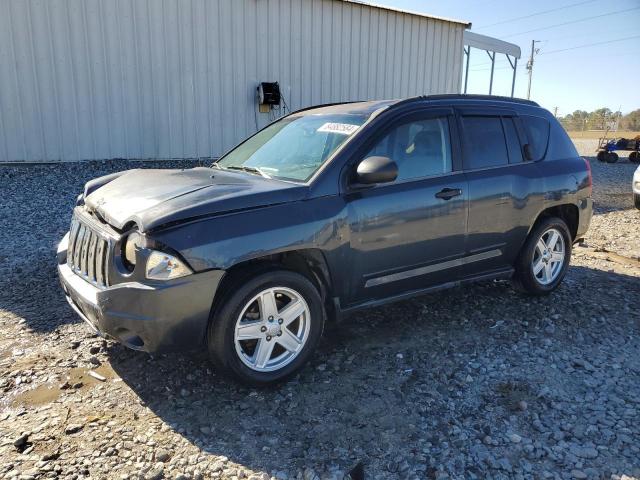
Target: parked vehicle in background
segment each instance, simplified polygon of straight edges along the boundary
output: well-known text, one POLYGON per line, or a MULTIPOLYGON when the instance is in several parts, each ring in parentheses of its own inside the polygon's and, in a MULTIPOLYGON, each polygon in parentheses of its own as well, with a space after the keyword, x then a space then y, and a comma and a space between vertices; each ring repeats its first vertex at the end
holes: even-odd
POLYGON ((573 244, 587 231, 592 213, 590 168, 552 115, 533 102, 502 97, 443 95, 396 101, 376 101, 316 107, 288 115, 255 134, 209 167, 186 170, 131 170, 89 181, 74 210, 71 229, 58 248, 58 270, 68 302, 95 330, 136 350, 157 351, 207 347, 218 368, 252 384, 267 384, 290 376, 306 362, 319 342, 326 319, 338 319, 351 312, 472 281, 509 277, 516 288, 533 295, 545 295, 557 288, 567 272, 573 244))
POLYGON ((602 162, 615 163, 618 161, 619 157, 615 151, 630 151, 629 157, 629 161, 633 163, 640 163, 640 135, 633 138, 608 138, 606 136, 599 138, 597 150, 597 159, 602 162))
POLYGON ((634 204, 637 209, 640 209, 640 165, 635 171, 632 182, 632 188, 634 200, 634 204))

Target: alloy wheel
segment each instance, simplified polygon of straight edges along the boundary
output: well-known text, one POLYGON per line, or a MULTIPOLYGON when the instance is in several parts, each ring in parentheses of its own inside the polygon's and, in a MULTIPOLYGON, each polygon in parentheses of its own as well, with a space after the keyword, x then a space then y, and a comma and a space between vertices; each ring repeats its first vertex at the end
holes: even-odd
POLYGON ((536 245, 531 266, 536 281, 542 285, 548 285, 555 281, 562 270, 565 260, 566 253, 565 242, 561 232, 554 228, 550 228, 542 234, 536 245))
POLYGON ((234 334, 234 340, 236 352, 243 363, 252 370, 260 372, 268 372, 280 369, 292 362, 302 351, 309 337, 310 327, 310 310, 302 295, 292 289, 284 287, 274 287, 263 290, 246 303, 236 322, 234 334))

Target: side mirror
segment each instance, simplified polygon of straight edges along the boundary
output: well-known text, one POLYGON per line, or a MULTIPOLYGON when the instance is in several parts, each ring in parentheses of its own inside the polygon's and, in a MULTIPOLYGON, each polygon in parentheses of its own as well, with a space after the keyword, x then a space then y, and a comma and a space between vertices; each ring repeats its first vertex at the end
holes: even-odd
POLYGON ((372 156, 364 159, 357 166, 355 178, 355 182, 359 184, 369 185, 373 184, 393 182, 398 177, 398 168, 396 163, 388 157, 376 156, 372 156))
POLYGON ((531 145, 527 143, 523 145, 523 149, 525 157, 526 160, 531 161, 533 158, 533 153, 531 147, 531 145))

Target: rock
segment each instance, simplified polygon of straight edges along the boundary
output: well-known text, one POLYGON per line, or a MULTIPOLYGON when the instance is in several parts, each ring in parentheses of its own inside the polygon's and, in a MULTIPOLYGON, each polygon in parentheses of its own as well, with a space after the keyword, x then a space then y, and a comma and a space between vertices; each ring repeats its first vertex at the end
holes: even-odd
POLYGON ((164 478, 164 464, 162 463, 157 463, 144 475, 144 479, 147 480, 160 480, 164 478))
POLYGON ((99 353, 100 351, 100 347, 98 346, 92 346, 91 348, 90 346, 89 352, 91 355, 95 355, 99 353))
POLYGON ((83 425, 79 424, 70 424, 66 426, 64 430, 66 434, 73 434, 78 432, 83 429, 83 425))
POLYGON ((91 356, 89 359, 89 362, 94 365, 98 366, 102 364, 101 363, 99 359, 95 356, 91 356))
POLYGON ((573 469, 570 473, 573 478, 579 480, 586 479, 588 478, 586 474, 582 471, 577 469, 573 469))
POLYGON ((163 449, 159 449, 155 454, 155 459, 159 462, 168 462, 171 457, 169 452, 163 449))
POLYGON ((13 444, 17 449, 21 449, 25 447, 26 446, 28 441, 29 435, 28 433, 24 433, 14 440, 13 444))
POLYGON ((104 382, 106 381, 106 377, 103 376, 92 370, 91 369, 88 373, 89 375, 99 381, 104 382))
POLYGON ((595 459, 598 455, 598 450, 592 447, 584 447, 573 445, 571 445, 570 450, 571 453, 580 458, 591 459, 595 459))
POLYGON ((522 439, 518 434, 513 433, 513 434, 508 435, 509 440, 513 443, 520 443, 522 439))
POLYGON ((516 404, 518 410, 522 411, 526 411, 528 407, 528 405, 526 401, 522 400, 516 404))
POLYGON ((513 467, 511 463, 507 458, 503 457, 504 458, 500 458, 497 462, 499 468, 507 472, 511 472, 513 471, 513 467))
POLYGON ((305 469, 302 476, 303 480, 320 480, 320 478, 316 472, 313 469, 309 468, 305 468, 305 469))

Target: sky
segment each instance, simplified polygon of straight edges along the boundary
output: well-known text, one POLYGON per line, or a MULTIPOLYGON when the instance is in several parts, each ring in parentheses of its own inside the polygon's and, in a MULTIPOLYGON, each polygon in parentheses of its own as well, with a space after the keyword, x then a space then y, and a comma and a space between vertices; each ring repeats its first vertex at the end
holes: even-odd
MULTIPOLYGON (((484 0, 373 0, 378 4, 433 15, 472 22, 471 31, 501 39, 519 45, 522 51, 522 58, 518 60, 515 95, 526 99, 528 79, 526 64, 530 54, 532 40, 541 40, 536 45, 540 52, 534 57, 531 98, 553 112, 556 107, 560 117, 577 109, 591 111, 605 106, 614 111, 619 109, 625 114, 640 107, 640 0, 484 0), (608 42, 600 45, 590 44, 608 42)), ((490 73, 490 60, 486 52, 472 48, 469 69, 468 93, 488 94, 490 73)), ((496 55, 493 95, 510 95, 512 73, 505 55, 496 55)))

